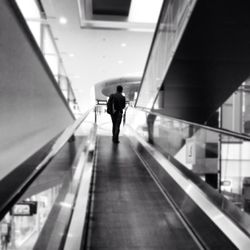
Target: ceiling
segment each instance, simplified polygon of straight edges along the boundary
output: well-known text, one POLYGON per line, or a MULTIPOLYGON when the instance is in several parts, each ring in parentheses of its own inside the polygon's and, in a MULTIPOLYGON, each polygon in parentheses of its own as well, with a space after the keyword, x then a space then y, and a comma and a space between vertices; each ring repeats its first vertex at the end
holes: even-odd
MULTIPOLYGON (((130 0, 95 0, 92 2, 85 0, 72 1, 66 0, 41 0, 42 4, 47 16, 64 64, 80 107, 81 111, 87 110, 94 99, 94 85, 99 82, 109 79, 127 77, 141 77, 143 72, 153 36, 153 31, 157 21, 147 23, 146 21, 140 22, 136 21, 132 22, 128 20, 128 16, 121 16, 129 10, 129 14, 133 10, 130 0), (67 22, 61 25, 60 21, 61 16, 65 18, 67 22), (111 7, 107 9, 103 2, 108 3, 111 7), (92 14, 100 11, 102 15, 92 14), (113 2, 120 2, 116 6, 113 2), (94 4, 94 10, 90 8, 94 4), (104 14, 106 11, 109 15, 104 14)), ((159 3, 163 0, 154 0, 159 3)), ((158 15, 160 10, 158 6, 158 15)))
POLYGON ((138 92, 141 79, 140 77, 122 77, 124 78, 119 78, 107 79, 96 84, 95 85, 95 95, 97 100, 105 101, 114 91, 119 84, 123 87, 123 93, 125 94, 127 101, 134 101, 135 93, 138 92))

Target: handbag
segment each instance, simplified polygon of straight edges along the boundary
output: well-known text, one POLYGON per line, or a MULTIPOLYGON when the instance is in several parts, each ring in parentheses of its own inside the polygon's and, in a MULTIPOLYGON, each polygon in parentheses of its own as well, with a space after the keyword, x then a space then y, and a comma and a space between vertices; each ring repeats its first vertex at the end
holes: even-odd
POLYGON ((114 99, 113 95, 111 95, 107 103, 107 113, 111 115, 113 115, 115 113, 114 104, 114 99))

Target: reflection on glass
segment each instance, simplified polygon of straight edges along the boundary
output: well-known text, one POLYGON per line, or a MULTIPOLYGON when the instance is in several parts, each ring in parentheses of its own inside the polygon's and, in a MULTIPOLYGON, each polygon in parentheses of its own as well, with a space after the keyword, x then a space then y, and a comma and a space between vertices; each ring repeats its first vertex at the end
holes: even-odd
POLYGON ((154 124, 156 117, 156 115, 154 114, 149 113, 147 116, 147 120, 148 136, 148 141, 150 144, 154 144, 154 124))
POLYGON ((250 171, 249 167, 250 161, 250 142, 241 140, 236 140, 233 138, 222 139, 221 147, 222 159, 221 158, 222 164, 222 190, 226 196, 230 199, 237 205, 246 211, 250 212, 250 194, 249 183, 250 171), (249 203, 248 205, 245 204, 249 203))
POLYGON ((59 85, 63 93, 66 100, 68 100, 69 90, 68 86, 68 82, 67 77, 61 75, 60 78, 59 85))
POLYGON ((89 136, 93 129, 95 116, 93 111, 91 112, 75 132, 75 140, 68 141, 39 176, 34 181, 16 204, 11 209, 0 222, 0 249, 13 249, 28 250, 33 249, 40 237, 40 234, 47 234, 52 232, 55 225, 58 221, 61 227, 62 220, 70 222, 70 213, 62 212, 63 208, 71 209, 73 206, 74 198, 77 193, 79 183, 81 179, 80 177, 84 167, 84 161, 79 168, 74 165, 79 154, 78 149, 79 145, 83 145, 85 147, 90 141, 89 136), (52 215, 54 220, 50 220, 52 215), (59 218, 61 213, 63 217, 59 218))
POLYGON ((243 82, 239 88, 225 101, 221 107, 221 124, 222 128, 223 128, 237 132, 246 134, 250 134, 250 80, 249 78, 244 82, 243 82))
POLYGON ((33 249, 33 244, 35 243, 50 212, 59 193, 61 185, 55 185, 55 186, 41 192, 36 192, 30 197, 28 197, 23 200, 18 202, 13 206, 11 210, 0 223, 0 227, 1 229, 0 233, 1 237, 1 249, 33 249))
POLYGON ((184 166, 190 170, 215 189, 221 192, 225 197, 233 202, 237 206, 247 213, 250 213, 250 141, 236 138, 232 136, 226 136, 216 132, 167 117, 150 113, 139 110, 128 109, 127 114, 127 122, 139 135, 152 144, 158 150, 167 157, 169 154, 184 166))
POLYGON ((36 41, 39 46, 41 45, 41 25, 40 21, 41 17, 40 11, 36 0, 24 0, 26 1, 20 0, 16 0, 17 4, 26 20, 27 23, 36 41))
MULTIPOLYGON (((56 78, 59 74, 59 55, 57 54, 57 50, 56 48, 53 40, 48 27, 45 26, 44 28, 43 47, 43 52, 45 56, 45 58, 51 69, 55 77, 56 78)), ((56 80, 58 80, 57 78, 56 80)))
POLYGON ((67 100, 72 111, 75 115, 79 115, 80 111, 70 82, 68 78, 59 53, 51 30, 49 25, 47 23, 46 25, 42 23, 42 20, 46 20, 46 15, 40 9, 38 5, 36 0, 16 0, 17 4, 29 27, 31 32, 36 40, 53 74, 56 81, 60 85, 61 77, 67 79, 67 84, 70 85, 61 89, 66 99, 67 100))
POLYGON ((162 83, 165 75, 168 69, 173 57, 183 32, 185 28, 195 4, 197 0, 172 0, 168 1, 164 1, 162 12, 159 23, 156 33, 155 39, 153 42, 153 47, 149 57, 148 65, 146 67, 136 106, 151 108, 162 83))

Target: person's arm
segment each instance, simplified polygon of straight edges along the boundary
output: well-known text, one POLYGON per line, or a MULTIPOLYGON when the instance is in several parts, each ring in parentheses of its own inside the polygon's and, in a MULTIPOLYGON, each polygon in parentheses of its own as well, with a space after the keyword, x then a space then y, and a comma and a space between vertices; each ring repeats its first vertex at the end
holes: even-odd
POLYGON ((124 109, 126 105, 126 98, 125 97, 123 98, 122 109, 124 109))
POLYGON ((113 103, 112 105, 113 99, 113 95, 112 93, 109 97, 108 101, 107 102, 107 113, 111 115, 113 114, 113 107, 112 109, 113 103))
POLYGON ((108 102, 108 104, 112 101, 113 97, 113 95, 112 93, 109 97, 108 102))

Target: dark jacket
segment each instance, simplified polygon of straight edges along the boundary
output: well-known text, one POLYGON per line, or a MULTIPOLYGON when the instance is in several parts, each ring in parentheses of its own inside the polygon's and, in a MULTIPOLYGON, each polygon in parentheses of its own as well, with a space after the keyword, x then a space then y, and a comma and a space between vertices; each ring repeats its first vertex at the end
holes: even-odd
POLYGON ((123 110, 125 107, 125 98, 121 93, 117 92, 118 93, 112 94, 110 96, 108 102, 110 102, 114 101, 114 107, 115 111, 119 111, 121 114, 123 110))

